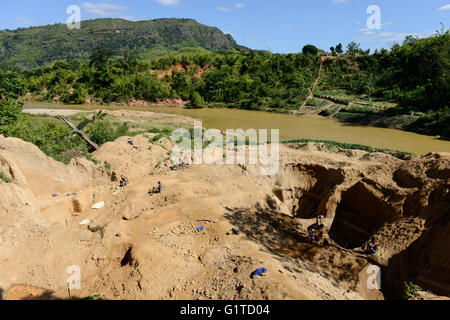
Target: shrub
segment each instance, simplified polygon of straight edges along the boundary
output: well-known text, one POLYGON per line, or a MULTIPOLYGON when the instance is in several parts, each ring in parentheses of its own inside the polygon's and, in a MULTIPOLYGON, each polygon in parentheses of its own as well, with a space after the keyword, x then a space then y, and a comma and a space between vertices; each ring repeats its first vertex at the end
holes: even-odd
POLYGON ((411 282, 407 283, 408 282, 404 282, 404 290, 405 290, 404 294, 404 298, 406 299, 410 299, 414 298, 417 294, 418 291, 422 291, 422 288, 419 286, 411 282))
POLYGON ((11 129, 10 127, 19 121, 21 117, 22 108, 22 104, 14 101, 14 100, 9 99, 4 101, 0 101, 0 134, 8 135, 8 131, 11 129))
POLYGON ((151 142, 154 143, 158 141, 164 137, 164 135, 165 134, 161 133, 155 136, 151 139, 151 142))
POLYGON ((8 183, 12 182, 12 179, 6 175, 3 171, 0 171, 0 180, 1 180, 6 183, 8 183))
POLYGON ((202 108, 206 107, 206 103, 205 102, 201 95, 197 92, 194 92, 191 97, 191 101, 186 105, 190 108, 202 108))
POLYGON ((115 126, 108 121, 104 120, 100 120, 102 121, 97 121, 92 124, 88 126, 88 130, 87 131, 91 140, 99 145, 101 145, 107 142, 116 140, 119 137, 129 135, 129 128, 126 122, 120 125, 115 126))

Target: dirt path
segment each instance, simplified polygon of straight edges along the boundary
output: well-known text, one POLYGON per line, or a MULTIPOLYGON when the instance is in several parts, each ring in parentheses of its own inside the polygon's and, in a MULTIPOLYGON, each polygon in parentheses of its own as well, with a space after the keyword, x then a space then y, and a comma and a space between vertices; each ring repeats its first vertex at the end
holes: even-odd
POLYGON ((305 101, 299 109, 300 112, 304 107, 305 107, 307 103, 313 96, 314 91, 317 84, 320 79, 321 70, 322 68, 323 62, 321 62, 319 69, 318 76, 317 78, 310 89, 309 90, 309 95, 306 99, 305 101))

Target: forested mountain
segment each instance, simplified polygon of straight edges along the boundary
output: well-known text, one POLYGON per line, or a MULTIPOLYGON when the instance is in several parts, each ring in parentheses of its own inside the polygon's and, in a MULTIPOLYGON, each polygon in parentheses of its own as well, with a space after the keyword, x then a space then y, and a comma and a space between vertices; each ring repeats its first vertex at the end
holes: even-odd
POLYGON ((446 32, 422 39, 408 37, 402 45, 394 45, 391 50, 372 53, 348 50, 344 55, 330 57, 321 63, 321 58, 314 53, 282 54, 251 50, 232 50, 217 52, 210 51, 186 53, 186 49, 149 61, 144 61, 127 52, 115 57, 107 50, 96 51, 88 59, 58 62, 48 66, 26 71, 21 74, 28 90, 34 99, 70 103, 84 103, 88 101, 100 103, 126 103, 135 99, 153 102, 169 99, 183 99, 191 107, 226 107, 279 112, 295 112, 306 113, 314 111, 326 116, 332 115, 343 121, 367 124, 382 119, 387 119, 383 126, 395 121, 393 115, 402 122, 398 127, 424 133, 449 137, 450 65, 450 33, 446 32))
POLYGON ((142 51, 157 47, 163 47, 176 50, 183 47, 200 47, 212 51, 235 48, 239 47, 231 35, 225 34, 217 28, 203 25, 192 19, 159 19, 133 22, 121 19, 96 19, 81 21, 81 29, 69 30, 65 24, 60 24, 0 31, 0 66, 18 66, 26 68, 40 66, 56 60, 62 60, 70 58, 83 58, 88 56, 98 49, 111 49, 115 54, 125 50, 142 51))

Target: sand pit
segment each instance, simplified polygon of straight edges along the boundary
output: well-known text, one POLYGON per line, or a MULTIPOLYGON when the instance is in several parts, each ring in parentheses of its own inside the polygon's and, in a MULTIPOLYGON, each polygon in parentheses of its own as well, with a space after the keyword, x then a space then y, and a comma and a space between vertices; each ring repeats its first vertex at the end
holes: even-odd
POLYGON ((281 146, 280 171, 276 176, 262 176, 255 165, 192 165, 184 170, 171 171, 168 156, 171 146, 169 141, 150 142, 148 137, 141 135, 132 138, 139 149, 131 148, 125 136, 102 146, 93 156, 101 162, 96 166, 85 159, 74 160, 67 167, 47 157, 34 146, 17 139, 0 137, 0 165, 12 179, 11 183, 0 182, 0 287, 5 299, 67 299, 68 267, 77 265, 81 271, 80 288, 72 290, 72 298, 100 294, 101 299, 379 299, 400 297, 403 281, 412 281, 431 292, 420 297, 449 296, 449 251, 441 249, 449 244, 450 154, 433 154, 404 161, 385 154, 373 154, 369 160, 361 160, 362 151, 349 154, 314 150, 310 148, 296 150, 281 146), (318 215, 324 215, 325 229, 330 243, 324 247, 308 242, 306 229, 318 215), (369 265, 375 265, 382 269, 382 290, 368 289, 366 285, 369 265), (359 247, 371 236, 376 236, 380 249, 373 257, 360 253, 359 247), (146 192, 160 181, 164 184, 162 193, 151 196, 146 192), (259 267, 267 268, 267 276, 251 278, 251 273, 259 267), (119 175, 128 176, 129 184, 123 189, 117 188, 119 175), (102 209, 91 209, 98 201, 106 203, 102 209), (109 173, 104 166, 105 161, 112 165, 109 173), (229 231, 234 227, 239 227, 239 235, 229 231), (84 219, 89 219, 88 225, 79 225, 84 219))

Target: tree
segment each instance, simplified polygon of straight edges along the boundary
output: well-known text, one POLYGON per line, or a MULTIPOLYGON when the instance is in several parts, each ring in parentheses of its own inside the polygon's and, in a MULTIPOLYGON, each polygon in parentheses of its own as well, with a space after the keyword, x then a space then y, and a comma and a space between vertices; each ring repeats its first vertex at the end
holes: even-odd
POLYGON ((10 99, 16 99, 25 94, 25 86, 18 78, 17 73, 8 72, 4 72, 0 70, 0 101, 10 99))
POLYGON ((195 91, 192 95, 191 97, 191 101, 188 103, 188 107, 191 108, 202 108, 206 107, 206 104, 204 100, 199 93, 195 91))
POLYGON ((330 47, 330 50, 333 56, 336 56, 336 51, 334 47, 330 47))
POLYGON ((440 32, 438 29, 435 33, 435 35, 439 37, 439 36, 448 35, 450 34, 450 29, 445 30, 445 27, 443 23, 441 21, 441 27, 442 25, 440 32))
POLYGON ((357 43, 353 41, 351 42, 347 45, 347 52, 351 54, 353 54, 358 53, 361 49, 360 50, 360 45, 357 43))
POLYGON ((352 55, 358 54, 365 55, 369 54, 370 53, 370 49, 368 50, 364 50, 360 48, 360 44, 353 41, 347 45, 347 52, 352 55))
POLYGON ((15 101, 11 99, 7 99, 9 100, 0 101, 0 134, 5 134, 9 131, 9 127, 15 124, 20 120, 22 113, 22 104, 15 101))
POLYGON ((338 54, 342 54, 343 52, 342 44, 340 43, 336 46, 335 50, 336 48, 336 53, 338 54))
POLYGON ((313 45, 308 45, 310 44, 303 46, 302 52, 303 54, 316 55, 319 53, 319 49, 313 45))
POLYGON ((112 55, 112 51, 108 49, 102 49, 94 52, 90 57, 90 66, 93 67, 100 68, 103 66, 111 59, 112 55))
POLYGON ((17 99, 25 93, 25 86, 17 77, 16 73, 6 73, 0 70, 0 134, 5 134, 9 131, 9 127, 16 124, 21 117, 22 111, 22 104, 15 101, 17 99))

